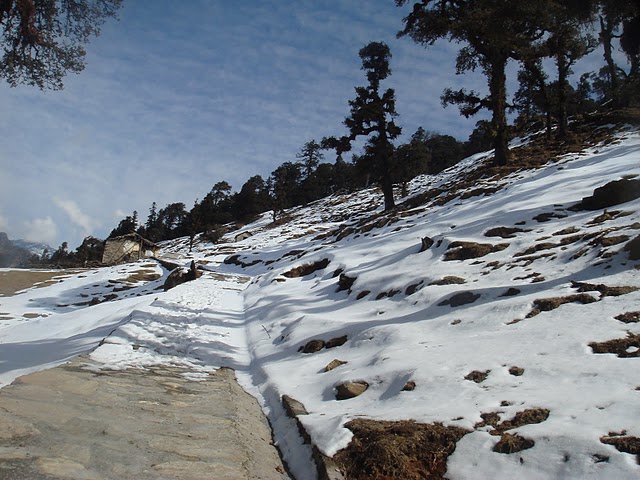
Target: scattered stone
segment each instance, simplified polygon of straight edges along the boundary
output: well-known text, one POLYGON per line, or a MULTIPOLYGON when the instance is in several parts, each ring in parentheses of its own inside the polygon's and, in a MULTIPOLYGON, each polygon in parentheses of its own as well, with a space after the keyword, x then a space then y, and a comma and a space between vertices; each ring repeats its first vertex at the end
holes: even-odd
POLYGON ((342 361, 338 359, 333 359, 322 371, 327 372, 347 363, 349 362, 343 361, 342 361))
POLYGON ((338 287, 336 291, 337 292, 343 291, 346 290, 350 292, 350 290, 357 278, 358 277, 350 277, 343 273, 342 272, 339 276, 338 287))
POLYGON ((414 381, 409 381, 407 382, 406 382, 402 389, 402 391, 411 391, 415 390, 416 386, 416 382, 414 381))
POLYGON ((423 283, 423 281, 418 282, 420 283, 413 284, 408 286, 405 291, 405 295, 409 296, 412 295, 417 292, 423 283))
POLYGON ((361 381, 348 381, 350 382, 345 382, 336 386, 336 400, 345 400, 357 397, 363 393, 368 389, 369 385, 367 382, 361 381))
POLYGON ((185 272, 184 269, 180 268, 180 267, 173 270, 168 276, 163 286, 165 292, 166 291, 176 286, 199 278, 201 274, 198 271, 196 267, 195 261, 192 260, 189 270, 185 272))
POLYGON ((500 441, 494 446, 493 451, 498 453, 509 454, 519 452, 531 448, 536 444, 533 440, 514 434, 505 433, 501 437, 500 441))
POLYGON ((358 300, 359 300, 365 297, 371 293, 369 290, 364 290, 358 294, 356 298, 358 300))
POLYGON ((624 248, 625 251, 629 252, 629 259, 634 260, 640 260, 640 235, 627 243, 624 248))
POLYGON ((525 369, 516 366, 512 366, 509 370, 509 373, 514 376, 521 376, 524 374, 525 370, 525 369))
POLYGON ((472 381, 476 383, 481 383, 486 380, 491 370, 481 371, 475 370, 467 374, 464 378, 467 380, 472 381))
POLYGON ((451 322, 451 325, 457 325, 461 323, 462 321, 460 319, 456 319, 451 322))
POLYGON ((421 239, 421 247, 419 252, 421 253, 427 250, 434 244, 434 240, 427 236, 421 239))
POLYGON ((346 334, 342 336, 338 337, 332 339, 327 342, 326 343, 325 347, 328 349, 333 348, 344 345, 347 341, 348 338, 346 334))
POLYGON ((506 297, 513 296, 517 295, 521 293, 521 290, 517 288, 511 287, 508 290, 502 294, 501 297, 506 297))
POLYGON ((582 208, 589 210, 597 210, 606 208, 628 202, 635 199, 640 198, 640 179, 622 179, 607 183, 603 186, 596 188, 592 196, 583 198, 581 202, 582 208))
POLYGON ((307 415, 308 413, 306 409, 302 403, 287 395, 283 395, 282 398, 283 405, 289 417, 294 418, 300 415, 307 415))
POLYGON ((448 305, 453 308, 468 304, 474 303, 479 297, 480 299, 481 294, 476 294, 470 291, 466 291, 455 294, 449 298, 439 303, 438 306, 444 306, 448 305))
POLYGON ((325 341, 319 339, 315 339, 310 341, 305 345, 301 348, 302 353, 313 353, 317 352, 321 350, 325 347, 325 341))

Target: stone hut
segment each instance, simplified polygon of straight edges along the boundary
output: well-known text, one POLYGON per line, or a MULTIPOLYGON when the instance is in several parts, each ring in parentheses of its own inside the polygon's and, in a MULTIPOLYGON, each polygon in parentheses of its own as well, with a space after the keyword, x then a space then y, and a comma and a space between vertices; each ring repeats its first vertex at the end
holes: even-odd
POLYGON ((122 236, 110 238, 106 240, 102 259, 102 263, 108 265, 112 265, 136 261, 143 258, 152 257, 156 256, 159 249, 157 245, 136 233, 131 233, 122 236))

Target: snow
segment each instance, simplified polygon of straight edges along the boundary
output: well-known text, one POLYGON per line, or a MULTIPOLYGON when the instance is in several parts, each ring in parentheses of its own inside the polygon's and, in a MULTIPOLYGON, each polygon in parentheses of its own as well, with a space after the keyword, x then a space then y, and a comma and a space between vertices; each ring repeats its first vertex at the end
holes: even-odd
MULTIPOLYGON (((614 317, 640 309, 640 290, 616 296, 590 291, 593 303, 567 303, 532 316, 535 300, 578 294, 576 282, 639 287, 638 262, 630 261, 622 243, 600 241, 624 235, 630 239, 640 235, 640 199, 611 208, 603 221, 601 211, 577 211, 570 208, 599 186, 624 176, 640 174, 640 133, 629 128, 618 134, 618 141, 573 154, 535 170, 517 172, 499 180, 483 180, 471 188, 500 187, 496 193, 438 202, 427 200, 386 223, 379 194, 374 189, 351 195, 338 195, 287 212, 290 221, 274 226, 269 212, 217 244, 197 243, 190 254, 187 238, 164 244, 163 255, 187 264, 193 258, 203 267, 203 277, 165 292, 157 290, 165 276, 149 283, 140 282, 114 299, 95 305, 74 306, 81 293, 103 296, 112 290, 108 280, 128 275, 150 262, 87 271, 54 285, 0 299, 0 387, 27 372, 56 365, 84 352, 110 369, 143 368, 160 363, 188 367, 194 380, 221 366, 234 368, 242 386, 258 399, 273 425, 275 438, 297 479, 313 478, 308 447, 303 445, 292 422, 285 417, 280 400, 285 393, 303 403, 309 414, 299 417, 320 451, 330 456, 347 446, 353 435, 343 424, 357 417, 391 420, 410 419, 468 428, 448 462, 447 477, 453 480, 482 478, 511 479, 632 479, 640 474, 636 458, 599 441, 613 431, 640 437, 640 358, 593 353, 589 344, 640 334, 640 323, 623 323, 614 317), (548 419, 508 431, 536 441, 533 448, 508 455, 491 451, 500 437, 489 434, 490 427, 477 427, 483 413, 498 412, 502 422, 529 408, 549 409, 548 419), (509 246, 479 258, 446 261, 445 254, 454 240, 509 246), (335 385, 356 379, 368 382, 368 390, 354 399, 336 401, 335 385), (329 340, 347 335, 346 344, 307 355, 298 350, 312 339, 329 340), (328 259, 329 265, 297 279, 283 275, 297 267, 328 259), (498 226, 521 229, 511 238, 486 237, 483 233, 498 226), (479 295, 474 302, 454 307, 445 302, 463 291, 479 295), (339 272, 355 279, 350 292, 337 290, 339 272), (473 370, 490 372, 482 384, 464 379, 473 370), (436 243, 420 253, 420 239, 429 236, 436 243), (327 372, 324 368, 335 358, 347 363, 327 372), (222 263, 232 253, 246 266, 222 263), (519 377, 508 372, 512 366, 525 369, 519 377), (546 222, 533 219, 542 213, 553 214, 546 222), (240 232, 252 233, 248 239, 233 241, 240 232), (417 384, 414 391, 402 390, 409 380, 417 384), (465 283, 440 282, 454 275, 465 283), (518 288, 519 294, 504 296, 509 288, 518 288), (32 318, 22 316, 26 312, 47 316, 32 318)), ((462 173, 478 166, 488 155, 477 155, 436 176, 419 177, 411 183, 409 198, 433 188, 448 189, 462 173)), ((630 346, 625 352, 635 355, 639 347, 630 346)))

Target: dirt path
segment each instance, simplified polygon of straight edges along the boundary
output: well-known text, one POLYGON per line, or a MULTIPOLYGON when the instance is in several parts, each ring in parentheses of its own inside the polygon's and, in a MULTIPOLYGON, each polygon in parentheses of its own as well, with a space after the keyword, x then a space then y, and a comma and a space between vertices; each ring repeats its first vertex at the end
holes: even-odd
POLYGON ((238 385, 231 369, 220 369, 203 382, 185 380, 180 369, 162 366, 148 371, 133 370, 94 373, 81 367, 94 362, 81 357, 68 364, 22 377, 13 384, 0 390, 0 480, 90 480, 155 479, 205 480, 287 479, 276 450, 271 444, 270 429, 256 401, 238 385))
POLYGON ((56 283, 65 277, 71 274, 80 272, 80 270, 39 270, 7 269, 0 271, 0 296, 10 296, 21 290, 31 287, 37 284, 41 287, 56 283))

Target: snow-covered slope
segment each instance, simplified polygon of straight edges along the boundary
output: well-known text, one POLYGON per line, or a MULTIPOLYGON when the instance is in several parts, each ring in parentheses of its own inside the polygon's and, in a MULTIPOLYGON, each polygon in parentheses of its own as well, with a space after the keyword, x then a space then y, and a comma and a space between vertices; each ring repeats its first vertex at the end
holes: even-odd
MULTIPOLYGON (((540 168, 459 183, 488 156, 479 154, 436 176, 424 176, 411 183, 409 196, 391 214, 381 211, 381 195, 375 189, 348 195, 336 195, 290 211, 276 223, 268 213, 214 245, 197 242, 190 254, 187 239, 165 243, 163 255, 186 263, 195 258, 205 271, 203 277, 137 304, 118 328, 92 355, 111 368, 139 367, 163 361, 188 367, 197 375, 219 366, 233 366, 242 384, 259 399, 271 419, 277 440, 298 479, 311 478, 308 449, 302 447, 292 422, 284 418, 280 397, 288 395, 303 403, 309 414, 299 417, 319 449, 329 457, 348 445, 354 434, 344 425, 354 419, 405 420, 459 427, 466 431, 447 463, 449 479, 632 479, 640 475, 634 444, 640 444, 640 296, 639 261, 630 260, 625 246, 640 234, 640 198, 602 212, 571 208, 597 187, 626 176, 640 175, 640 133, 626 128, 612 142, 563 157, 540 168), (354 398, 337 400, 341 384, 356 382, 367 390, 354 398)), ((0 342, 19 327, 23 339, 29 321, 17 326, 10 321, 0 324, 0 342)), ((19 310, 25 296, 15 296, 10 304, 0 300, 2 312, 19 310)))

